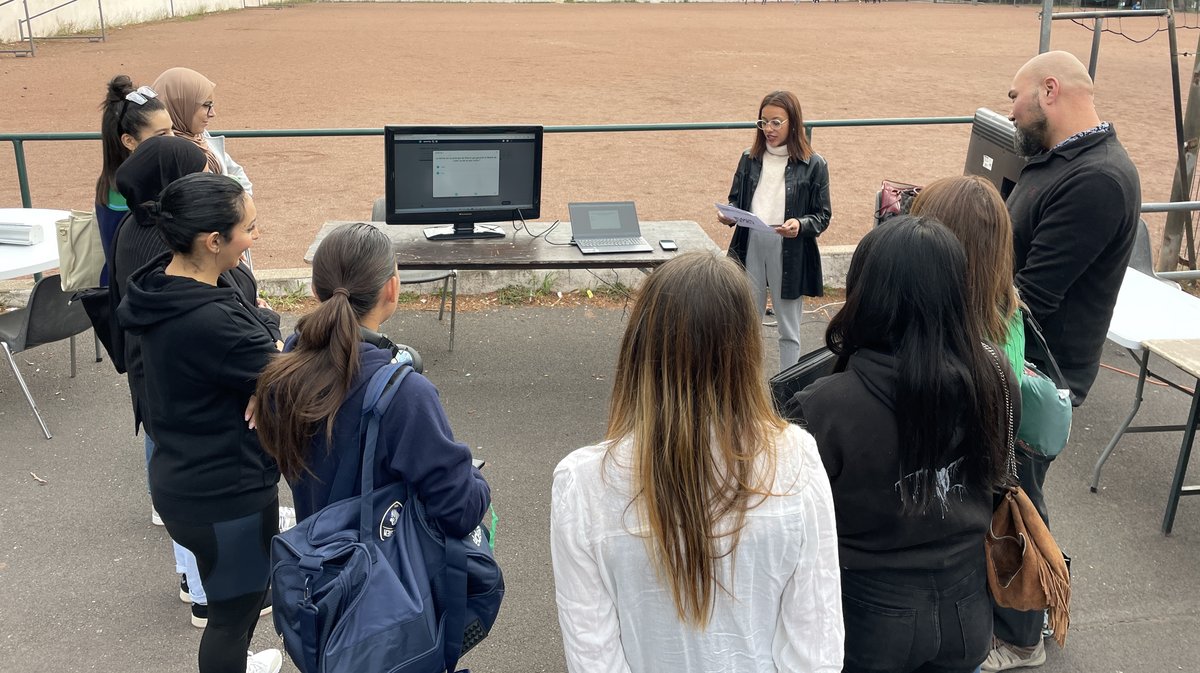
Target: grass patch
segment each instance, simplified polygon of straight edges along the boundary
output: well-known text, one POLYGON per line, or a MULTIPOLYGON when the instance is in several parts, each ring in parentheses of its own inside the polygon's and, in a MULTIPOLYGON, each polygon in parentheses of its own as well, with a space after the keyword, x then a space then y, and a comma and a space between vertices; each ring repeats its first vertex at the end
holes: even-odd
POLYGON ((591 289, 594 294, 613 301, 619 301, 631 298, 633 294, 633 290, 619 281, 611 283, 605 283, 591 289))
POLYGON ((397 303, 401 305, 415 304, 421 301, 421 293, 410 291, 402 291, 398 294, 397 303))
POLYGON ((532 274, 524 284, 513 284, 503 287, 496 293, 497 303, 507 306, 515 306, 534 302, 539 299, 556 294, 554 290, 554 284, 556 280, 556 273, 547 273, 540 280, 532 274))
POLYGON ((315 297, 311 296, 306 288, 296 288, 283 295, 268 296, 260 290, 259 297, 268 302, 272 309, 278 312, 287 312, 306 311, 318 303, 315 297))

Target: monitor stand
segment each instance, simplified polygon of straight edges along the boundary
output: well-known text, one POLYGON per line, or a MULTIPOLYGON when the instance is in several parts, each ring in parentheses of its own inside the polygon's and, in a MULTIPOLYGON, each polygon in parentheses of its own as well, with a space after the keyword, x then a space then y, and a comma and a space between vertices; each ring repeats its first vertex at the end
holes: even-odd
POLYGON ((498 226, 493 225, 466 223, 456 223, 456 224, 428 228, 424 229, 424 235, 429 240, 451 240, 497 238, 505 237, 505 231, 498 226))

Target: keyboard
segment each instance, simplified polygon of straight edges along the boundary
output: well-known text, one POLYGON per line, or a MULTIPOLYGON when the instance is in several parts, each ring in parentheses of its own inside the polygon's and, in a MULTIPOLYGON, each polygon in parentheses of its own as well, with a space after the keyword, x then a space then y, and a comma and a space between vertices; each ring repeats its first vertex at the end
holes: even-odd
POLYGON ((583 240, 583 243, 590 247, 623 247, 644 245, 648 245, 644 238, 640 237, 633 237, 629 238, 588 238, 583 240))

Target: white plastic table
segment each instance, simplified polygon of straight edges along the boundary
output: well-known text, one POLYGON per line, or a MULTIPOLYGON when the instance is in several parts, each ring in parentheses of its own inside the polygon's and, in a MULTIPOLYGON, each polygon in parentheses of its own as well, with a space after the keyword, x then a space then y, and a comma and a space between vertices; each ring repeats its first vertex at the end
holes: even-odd
POLYGON ((43 228, 43 242, 30 246, 8 245, 0 244, 0 280, 35 274, 58 267, 59 261, 55 222, 69 216, 69 212, 64 210, 12 208, 0 208, 0 222, 12 222, 38 225, 43 228))
MULTIPOLYGON (((1187 429, 1185 425, 1146 426, 1130 426, 1141 405, 1151 350, 1144 345, 1147 341, 1200 339, 1200 299, 1166 283, 1131 268, 1127 268, 1107 334, 1109 340, 1130 350, 1139 361, 1139 371, 1133 407, 1098 459, 1094 467, 1091 491, 1097 492, 1102 468, 1122 436, 1126 433, 1178 431, 1187 429)), ((1185 389, 1164 379, 1159 379, 1171 386, 1186 393, 1185 389)))

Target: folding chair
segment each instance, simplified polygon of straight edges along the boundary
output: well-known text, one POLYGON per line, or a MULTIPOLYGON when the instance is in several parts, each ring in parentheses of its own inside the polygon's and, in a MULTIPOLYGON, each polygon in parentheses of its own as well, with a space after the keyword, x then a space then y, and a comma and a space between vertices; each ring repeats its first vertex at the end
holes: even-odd
MULTIPOLYGON (((76 377, 76 347, 75 336, 91 328, 91 323, 81 303, 71 301, 71 296, 61 290, 59 274, 41 278, 35 285, 25 308, 0 314, 0 344, 20 386, 47 439, 52 437, 21 374, 14 358, 15 354, 42 345, 70 338, 71 368, 71 378, 76 377)), ((96 346, 96 358, 100 360, 99 345, 97 341, 96 346)))

